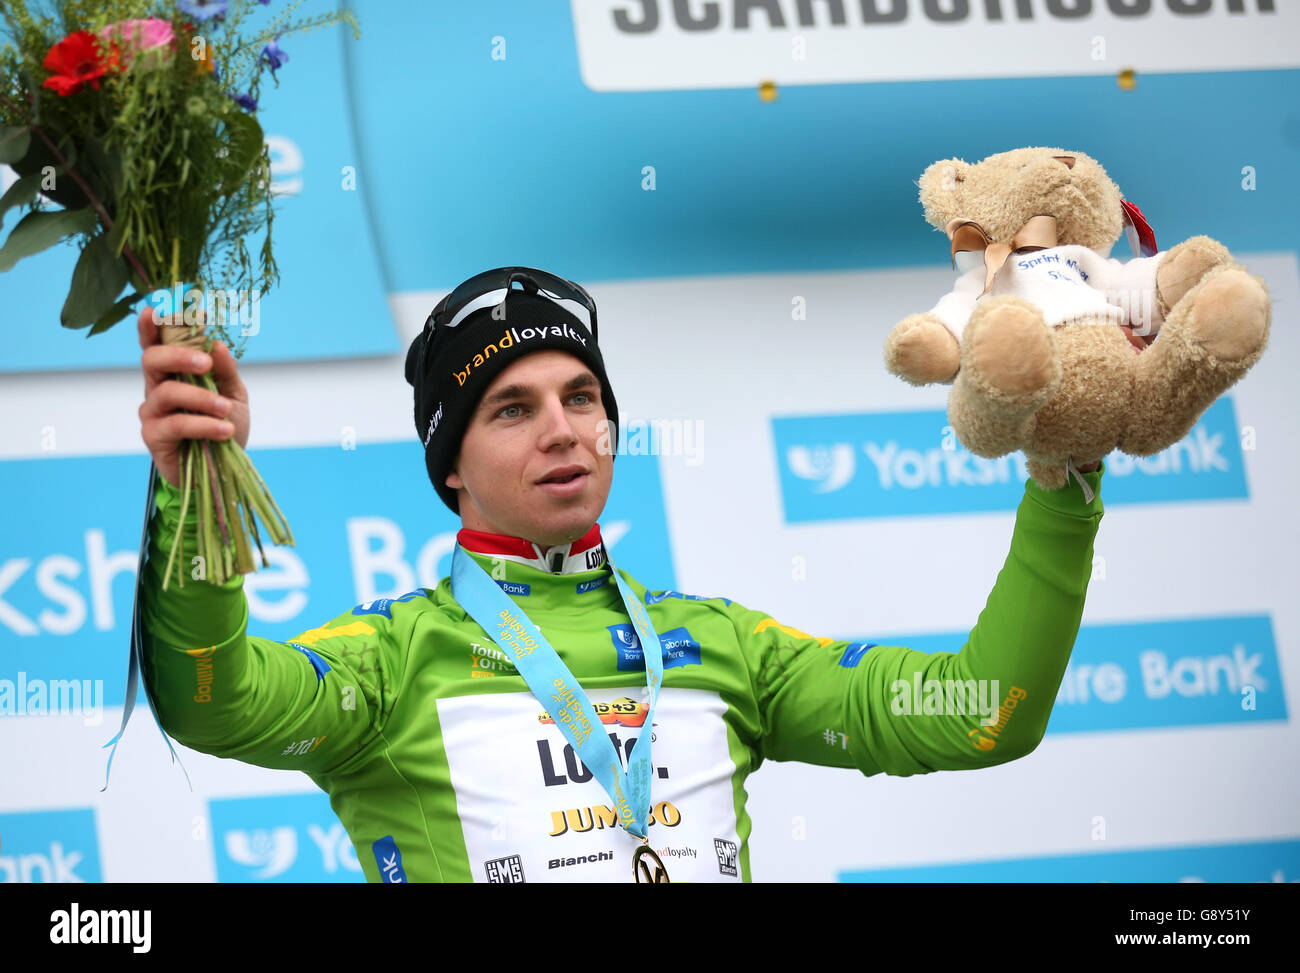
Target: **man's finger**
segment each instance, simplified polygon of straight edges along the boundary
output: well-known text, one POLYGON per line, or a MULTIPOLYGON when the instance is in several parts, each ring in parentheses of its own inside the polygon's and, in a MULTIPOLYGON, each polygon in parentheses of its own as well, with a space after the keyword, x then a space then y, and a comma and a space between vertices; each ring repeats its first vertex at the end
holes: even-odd
POLYGON ((211 355, 213 363, 212 374, 219 388, 226 394, 239 398, 243 398, 244 386, 239 376, 236 360, 224 342, 214 341, 211 350, 211 355))
POLYGON ((146 303, 139 313, 137 320, 137 326, 140 345, 142 349, 161 342, 161 338, 158 331, 158 320, 155 315, 155 310, 153 306, 146 303))
POLYGON ((231 399, 221 397, 216 393, 180 380, 171 379, 160 384, 143 403, 137 413, 142 421, 169 414, 182 409, 195 413, 215 415, 219 418, 227 418, 232 407, 231 399), (218 404, 222 401, 226 402, 224 408, 218 404))
POLYGON ((142 366, 145 378, 146 397, 155 386, 179 372, 201 374, 207 372, 211 366, 211 357, 198 350, 172 345, 159 345, 146 348, 142 355, 142 366))
POLYGON ((165 416, 152 418, 142 423, 142 439, 151 449, 164 445, 172 448, 185 439, 204 439, 225 440, 234 436, 235 428, 232 422, 213 417, 181 413, 172 413, 165 416))

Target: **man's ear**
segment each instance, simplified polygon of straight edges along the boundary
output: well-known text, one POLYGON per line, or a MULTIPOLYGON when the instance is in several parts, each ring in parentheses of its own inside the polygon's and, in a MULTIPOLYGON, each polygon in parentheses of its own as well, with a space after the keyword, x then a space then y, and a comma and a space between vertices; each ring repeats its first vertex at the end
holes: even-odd
POLYGON ((464 487, 464 484, 458 473, 459 464, 461 459, 461 453, 459 450, 455 456, 447 474, 444 478, 444 485, 453 490, 458 490, 464 487), (451 482, 454 478, 455 482, 451 482))

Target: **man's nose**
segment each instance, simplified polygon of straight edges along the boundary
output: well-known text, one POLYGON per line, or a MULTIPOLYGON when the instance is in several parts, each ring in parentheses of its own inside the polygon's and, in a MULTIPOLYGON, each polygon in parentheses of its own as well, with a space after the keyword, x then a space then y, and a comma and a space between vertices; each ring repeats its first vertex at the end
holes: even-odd
POLYGON ((558 444, 567 445, 575 442, 578 438, 562 401, 557 397, 548 398, 543 407, 542 437, 541 448, 546 449, 558 444))

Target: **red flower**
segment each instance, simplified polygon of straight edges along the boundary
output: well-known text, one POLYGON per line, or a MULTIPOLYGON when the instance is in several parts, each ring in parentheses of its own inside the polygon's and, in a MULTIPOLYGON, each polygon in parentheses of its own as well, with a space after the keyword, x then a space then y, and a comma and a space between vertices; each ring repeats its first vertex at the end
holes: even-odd
POLYGON ((83 30, 73 33, 51 48, 43 63, 53 74, 43 82, 43 87, 50 88, 63 97, 75 93, 84 84, 88 83, 97 90, 101 87, 99 80, 110 69, 115 70, 119 69, 119 52, 116 43, 111 43, 108 58, 102 60, 98 38, 92 33, 83 30))

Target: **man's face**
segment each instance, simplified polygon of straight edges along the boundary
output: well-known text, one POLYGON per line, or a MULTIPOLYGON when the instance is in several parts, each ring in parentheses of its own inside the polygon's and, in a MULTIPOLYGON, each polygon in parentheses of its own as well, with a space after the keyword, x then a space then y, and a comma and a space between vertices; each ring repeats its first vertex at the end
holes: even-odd
POLYGON ((610 444, 599 381, 580 359, 559 350, 536 351, 510 364, 488 387, 470 421, 445 485, 459 492, 459 511, 465 528, 522 537, 545 547, 577 540, 598 520, 611 487, 613 458, 609 446, 602 450, 597 443, 610 444), (581 470, 581 475, 567 483, 554 482, 558 475, 581 470))

